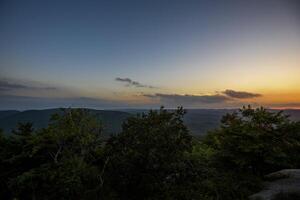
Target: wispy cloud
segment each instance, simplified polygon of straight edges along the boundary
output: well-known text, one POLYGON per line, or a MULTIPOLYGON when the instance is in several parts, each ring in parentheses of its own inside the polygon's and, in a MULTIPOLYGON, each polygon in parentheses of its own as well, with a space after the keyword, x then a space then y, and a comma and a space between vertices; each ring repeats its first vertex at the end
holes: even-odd
POLYGON ((226 96, 217 94, 211 95, 191 95, 187 94, 183 95, 177 94, 165 94, 157 93, 155 94, 144 94, 143 96, 150 98, 158 98, 163 101, 165 102, 169 102, 181 104, 188 104, 193 103, 191 104, 203 103, 207 104, 218 103, 223 103, 231 99, 226 96))
POLYGON ((131 86, 141 88, 149 88, 151 89, 158 88, 150 85, 143 84, 139 82, 133 80, 129 78, 122 78, 118 77, 114 79, 116 80, 114 81, 122 82, 126 84, 126 86, 131 87, 131 86))
POLYGON ((0 110, 15 109, 21 110, 32 109, 43 109, 47 108, 68 107, 75 107, 96 108, 100 109, 109 108, 119 108, 121 107, 126 108, 131 106, 125 102, 119 101, 110 100, 98 98, 82 97, 69 97, 65 98, 61 97, 39 97, 29 96, 7 95, 0 95, 0 110))
POLYGON ((191 107, 205 106, 209 107, 214 106, 223 106, 223 107, 242 104, 244 103, 243 99, 248 99, 262 96, 261 94, 251 93, 249 92, 230 90, 229 89, 222 92, 216 92, 215 94, 205 95, 177 94, 166 94, 162 93, 148 94, 142 94, 142 96, 158 101, 160 103, 168 105, 181 105, 191 107))
POLYGON ((222 93, 228 96, 228 97, 240 99, 246 99, 260 97, 263 95, 257 93, 253 93, 242 91, 237 91, 228 89, 222 92, 222 93))
POLYGON ((4 91, 21 90, 19 89, 26 90, 54 90, 58 89, 54 87, 43 87, 33 86, 28 84, 18 83, 15 81, 9 80, 11 81, 5 80, 0 80, 0 91, 4 91))
POLYGON ((22 89, 28 89, 28 86, 20 84, 10 83, 6 81, 0 80, 0 90, 7 90, 22 89))

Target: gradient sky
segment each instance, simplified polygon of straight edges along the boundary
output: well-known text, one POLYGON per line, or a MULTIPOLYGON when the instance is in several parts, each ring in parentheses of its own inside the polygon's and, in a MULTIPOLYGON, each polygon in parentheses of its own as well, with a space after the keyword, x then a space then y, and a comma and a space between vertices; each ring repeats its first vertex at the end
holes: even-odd
POLYGON ((227 108, 238 107, 245 104, 260 105, 276 108, 300 108, 300 2, 296 0, 257 0, 245 1, 237 0, 209 1, 175 0, 171 1, 157 0, 116 1, 36 0, 1 0, 0 8, 0 109, 24 109, 58 107, 65 106, 103 108, 155 108, 160 105, 171 107, 182 105, 188 108, 227 108))

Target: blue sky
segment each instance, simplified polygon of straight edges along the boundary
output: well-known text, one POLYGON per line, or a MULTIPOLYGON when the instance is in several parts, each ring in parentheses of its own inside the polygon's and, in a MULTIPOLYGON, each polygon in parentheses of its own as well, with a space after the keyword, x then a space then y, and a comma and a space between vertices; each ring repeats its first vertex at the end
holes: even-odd
POLYGON ((268 105, 300 105, 300 96, 299 81, 296 75, 300 73, 299 59, 300 45, 300 23, 299 2, 291 0, 221 1, 113 1, 88 1, 46 0, 10 1, 2 0, 0 4, 0 79, 1 109, 21 109, 66 106, 78 106, 102 108, 129 107, 156 107, 163 104, 170 107, 181 105, 197 108, 212 108, 235 107, 246 103, 268 105), (242 93, 262 94, 258 96, 244 98, 236 98, 226 95, 225 90, 231 90, 242 93), (214 101, 203 101, 207 96, 214 101))

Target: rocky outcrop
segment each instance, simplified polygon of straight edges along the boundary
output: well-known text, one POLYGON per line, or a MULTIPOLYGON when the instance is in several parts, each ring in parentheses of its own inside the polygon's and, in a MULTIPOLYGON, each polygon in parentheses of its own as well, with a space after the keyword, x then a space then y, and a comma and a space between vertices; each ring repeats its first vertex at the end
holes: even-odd
POLYGON ((250 197, 251 200, 265 200, 290 199, 294 199, 294 200, 298 199, 300 200, 300 169, 285 169, 280 171, 272 173, 266 176, 266 179, 270 181, 265 183, 265 189, 251 196, 250 197))

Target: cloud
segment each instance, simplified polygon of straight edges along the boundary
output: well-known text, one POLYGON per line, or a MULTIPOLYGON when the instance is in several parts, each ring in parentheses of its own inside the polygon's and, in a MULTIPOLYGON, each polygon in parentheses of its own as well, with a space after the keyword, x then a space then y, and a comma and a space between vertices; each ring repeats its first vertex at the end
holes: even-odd
POLYGON ((239 99, 243 99, 254 98, 263 96, 261 94, 253 93, 242 91, 237 91, 228 89, 222 92, 222 93, 228 96, 229 97, 239 99))
POLYGON ((186 95, 172 94, 165 94, 157 93, 153 95, 151 94, 144 94, 143 96, 150 98, 158 98, 164 102, 168 103, 183 104, 195 104, 202 103, 206 104, 223 103, 231 99, 226 96, 217 94, 211 95, 192 95, 184 94, 186 95))
POLYGON ((0 90, 7 90, 22 89, 26 89, 31 88, 25 85, 20 84, 10 83, 6 81, 0 80, 0 90))
POLYGON ((114 79, 116 80, 115 81, 126 83, 126 86, 131 87, 131 86, 141 88, 149 88, 151 89, 158 88, 150 85, 140 84, 142 83, 138 82, 133 80, 129 78, 122 78, 118 77, 114 79))
POLYGON ((142 96, 152 98, 158 97, 156 95, 148 94, 142 94, 142 96))
POLYGON ((290 102, 288 103, 274 103, 268 104, 265 106, 272 108, 277 108, 288 109, 288 108, 295 109, 293 108, 299 109, 300 107, 300 102, 290 102))
POLYGON ((15 109, 19 110, 36 109, 54 108, 61 107, 75 107, 96 108, 100 109, 109 108, 124 108, 131 106, 125 102, 119 101, 110 100, 98 98, 82 97, 65 97, 67 98, 59 97, 39 97, 29 96, 7 95, 0 95, 0 110, 4 110, 15 109))
MULTIPOLYGON (((149 94, 142 94, 142 96, 148 98, 152 99, 158 103, 164 104, 168 106, 176 106, 181 105, 187 107, 195 107, 210 108, 239 107, 245 103, 242 99, 246 99, 258 97, 263 96, 260 94, 252 93, 239 91, 229 90, 224 90, 226 91, 209 95, 193 95, 187 94, 183 95, 179 94, 165 94, 161 93, 149 94)), ((249 102, 252 104, 255 102, 249 102)))
POLYGON ((58 89, 54 87, 40 87, 28 85, 27 84, 15 83, 17 81, 10 81, 4 80, 0 80, 0 91, 8 91, 24 89, 27 90, 54 90, 58 89))

